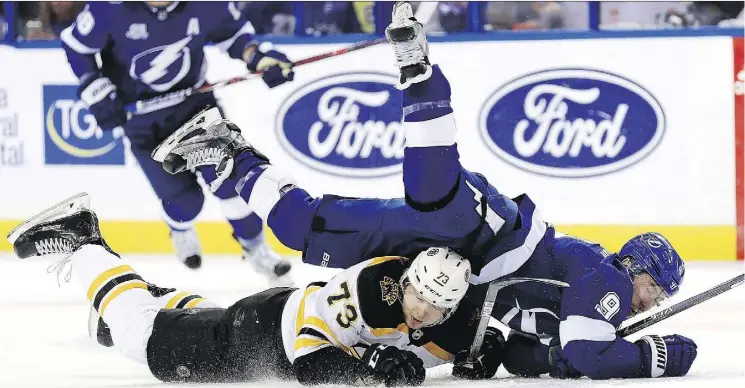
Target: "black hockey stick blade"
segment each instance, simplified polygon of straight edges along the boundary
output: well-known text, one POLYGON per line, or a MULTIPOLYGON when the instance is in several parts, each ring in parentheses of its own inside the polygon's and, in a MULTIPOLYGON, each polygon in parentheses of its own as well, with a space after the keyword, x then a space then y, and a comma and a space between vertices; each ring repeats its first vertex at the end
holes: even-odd
POLYGON ((658 312, 644 319, 617 330, 616 334, 621 337, 625 337, 639 331, 679 313, 743 284, 745 278, 745 274, 741 274, 708 290, 697 295, 691 297, 658 312))
POLYGON ((496 299, 497 294, 500 289, 516 284, 526 282, 535 282, 553 285, 559 287, 570 287, 569 283, 551 279, 532 278, 524 277, 514 277, 495 280, 490 283, 487 291, 481 311, 479 323, 474 339, 470 349, 466 365, 471 365, 476 361, 484 340, 489 321, 496 299))

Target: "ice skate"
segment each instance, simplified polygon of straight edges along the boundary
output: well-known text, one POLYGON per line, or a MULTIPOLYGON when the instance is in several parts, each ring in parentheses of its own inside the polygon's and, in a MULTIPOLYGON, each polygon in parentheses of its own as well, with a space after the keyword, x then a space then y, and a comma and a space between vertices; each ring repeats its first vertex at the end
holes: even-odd
POLYGON ((52 254, 63 254, 68 256, 85 244, 100 244, 113 253, 103 240, 99 229, 98 220, 94 212, 89 209, 90 199, 87 193, 79 193, 39 213, 20 224, 11 230, 7 237, 9 242, 13 245, 15 253, 19 258, 24 259, 34 256, 42 256, 52 254))
POLYGON ((197 269, 201 267, 202 259, 201 245, 195 229, 192 228, 185 231, 171 230, 170 236, 177 256, 189 269, 197 269))
POLYGON ((387 39, 394 49, 396 64, 399 68, 401 73, 398 88, 405 89, 413 83, 423 82, 431 77, 432 69, 428 57, 429 53, 428 44, 423 25, 414 18, 411 5, 406 2, 397 2, 393 9, 392 21, 385 31, 387 39))
POLYGON ((212 107, 201 111, 158 146, 151 155, 153 159, 163 164, 163 168, 169 173, 174 174, 200 166, 209 165, 216 166, 217 177, 210 185, 210 191, 215 192, 232 171, 234 163, 234 157, 242 151, 247 150, 253 153, 257 158, 268 161, 266 157, 255 149, 242 137, 240 129, 233 123, 222 118, 217 107, 212 107))
POLYGON ((253 267, 255 271, 264 275, 268 278, 272 286, 287 286, 292 285, 292 281, 289 276, 289 272, 291 269, 291 265, 289 261, 283 258, 268 245, 264 240, 263 234, 251 240, 237 239, 243 250, 243 258, 253 267))

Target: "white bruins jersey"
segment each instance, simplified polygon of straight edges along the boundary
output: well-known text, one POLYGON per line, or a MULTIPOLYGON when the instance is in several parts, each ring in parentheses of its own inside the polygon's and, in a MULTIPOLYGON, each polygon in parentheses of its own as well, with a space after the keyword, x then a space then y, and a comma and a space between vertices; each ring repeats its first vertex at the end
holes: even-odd
POLYGON ((359 359, 369 344, 378 343, 412 351, 424 361, 425 367, 430 367, 451 361, 455 353, 470 347, 473 339, 479 316, 478 308, 471 307, 464 300, 453 315, 443 324, 412 331, 405 323, 401 301, 403 294, 399 282, 409 263, 408 259, 396 256, 386 256, 374 258, 358 264, 338 274, 327 283, 315 283, 293 292, 286 303, 281 319, 283 343, 286 355, 291 362, 325 347, 334 346, 359 359))

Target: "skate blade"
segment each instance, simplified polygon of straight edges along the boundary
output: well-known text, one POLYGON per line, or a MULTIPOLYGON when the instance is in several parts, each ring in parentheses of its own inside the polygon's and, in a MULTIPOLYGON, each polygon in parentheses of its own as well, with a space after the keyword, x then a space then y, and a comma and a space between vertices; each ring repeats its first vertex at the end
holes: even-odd
POLYGON ((187 136, 196 129, 205 128, 222 119, 222 118, 217 107, 213 107, 198 114, 172 134, 154 149, 151 155, 151 158, 162 163, 166 157, 180 142, 183 138, 187 136))
POLYGON ((35 225, 50 221, 70 215, 82 210, 86 210, 90 208, 90 198, 88 193, 83 192, 75 195, 41 212, 18 225, 9 232, 7 236, 8 241, 12 244, 24 233, 35 225))

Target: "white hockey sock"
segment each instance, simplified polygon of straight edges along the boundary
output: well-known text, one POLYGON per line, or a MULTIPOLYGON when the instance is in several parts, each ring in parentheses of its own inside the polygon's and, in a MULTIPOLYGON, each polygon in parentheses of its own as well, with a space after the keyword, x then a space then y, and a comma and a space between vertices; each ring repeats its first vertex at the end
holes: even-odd
POLYGON ((407 147, 420 147, 449 146, 455 144, 456 125, 454 119, 454 115, 450 113, 443 116, 424 121, 416 121, 412 122, 404 121, 405 134, 407 147))
POLYGON ((153 322, 160 308, 155 297, 147 290, 147 285, 131 267, 99 245, 87 245, 82 247, 71 256, 73 272, 87 294, 89 300, 109 326, 115 347, 123 354, 129 358, 141 363, 147 363, 146 351, 147 343, 152 332, 153 322))

